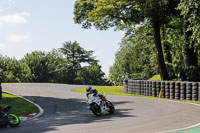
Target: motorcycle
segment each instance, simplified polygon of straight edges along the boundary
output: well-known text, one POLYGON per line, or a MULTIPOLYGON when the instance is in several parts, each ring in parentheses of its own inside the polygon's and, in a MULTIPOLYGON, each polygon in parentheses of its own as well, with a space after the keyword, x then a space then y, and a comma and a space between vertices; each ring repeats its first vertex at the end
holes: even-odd
MULTIPOLYGON (((115 112, 115 108, 113 104, 109 101, 105 101, 101 99, 98 95, 96 96, 93 95, 95 94, 89 94, 88 97, 88 103, 90 107, 89 107, 91 111, 92 111, 94 115, 99 116, 101 116, 103 112, 109 112, 111 114, 115 112)), ((106 96, 105 94, 104 96, 106 96)))
POLYGON ((11 108, 11 106, 6 106, 8 107, 2 108, 0 106, 0 127, 7 127, 8 125, 12 127, 16 127, 20 124, 20 120, 18 116, 14 114, 8 113, 7 113, 11 108))

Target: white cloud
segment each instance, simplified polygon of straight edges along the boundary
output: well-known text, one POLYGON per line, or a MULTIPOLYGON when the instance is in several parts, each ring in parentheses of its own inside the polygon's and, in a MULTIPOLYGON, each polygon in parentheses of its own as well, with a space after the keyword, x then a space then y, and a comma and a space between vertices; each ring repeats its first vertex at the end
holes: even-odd
POLYGON ((16 0, 8 0, 9 3, 14 4, 16 3, 16 0))
POLYGON ((30 15, 30 13, 26 12, 22 12, 20 13, 12 14, 4 15, 0 15, 0 28, 2 28, 7 24, 15 24, 26 23, 27 21, 27 17, 31 16, 30 15))
POLYGON ((2 7, 1 9, 0 7, 0 13, 4 12, 3 11, 2 7))
POLYGON ((15 43, 25 41, 30 39, 30 36, 28 35, 21 35, 13 34, 9 36, 8 41, 8 42, 15 43))
POLYGON ((0 16, 0 23, 17 24, 20 23, 26 23, 27 21, 26 17, 29 17, 30 15, 30 13, 26 12, 20 12, 22 13, 10 14, 4 16, 0 16))
POLYGON ((0 43, 0 49, 6 48, 5 47, 6 45, 4 43, 0 43))

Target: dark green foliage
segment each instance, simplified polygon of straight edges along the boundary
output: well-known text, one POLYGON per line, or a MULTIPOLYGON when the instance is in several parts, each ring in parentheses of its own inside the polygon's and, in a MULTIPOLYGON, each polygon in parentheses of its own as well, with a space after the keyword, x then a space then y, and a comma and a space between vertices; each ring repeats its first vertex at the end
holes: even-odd
POLYGON ((53 49, 53 50, 49 52, 46 54, 46 58, 48 62, 48 66, 49 80, 48 82, 55 83, 67 83, 67 75, 69 75, 67 71, 66 69, 65 71, 65 66, 67 62, 67 59, 65 58, 63 58, 62 54, 58 51, 60 50, 53 49))
POLYGON ((104 79, 105 74, 102 72, 101 67, 102 66, 100 66, 96 63, 91 64, 90 66, 86 66, 82 68, 82 69, 78 71, 76 80, 78 84, 96 85, 108 85, 108 84, 105 78, 104 79))
POLYGON ((111 68, 110 67, 109 80, 111 81, 116 85, 121 85, 123 80, 128 78, 137 79, 147 79, 158 72, 156 57, 156 55, 154 51, 155 49, 154 45, 151 44, 155 43, 152 40, 151 30, 153 30, 147 25, 143 26, 141 26, 136 29, 134 33, 134 38, 130 39, 129 37, 125 37, 122 42, 119 50, 116 54, 115 57, 115 62, 111 68))
POLYGON ((125 30, 132 32, 131 30, 135 28, 136 26, 144 24, 149 24, 153 30, 152 29, 154 43, 156 49, 155 53, 157 54, 157 62, 160 73, 163 80, 169 80, 169 77, 165 62, 162 48, 161 43, 161 36, 160 31, 162 26, 169 23, 173 16, 177 15, 180 12, 175 9, 178 6, 179 0, 122 0, 103 0, 99 1, 87 0, 76 0, 74 8, 74 19, 75 23, 82 24, 83 28, 91 28, 92 25, 97 29, 102 30, 106 30, 111 27, 116 27, 116 29, 125 30))
MULTIPOLYGON (((199 32, 200 26, 199 22, 200 18, 200 12, 199 10, 200 6, 200 2, 196 0, 184 0, 178 1, 167 1, 173 4, 169 9, 165 11, 169 13, 165 13, 166 18, 162 22, 163 24, 161 25, 160 32, 161 37, 160 37, 166 66, 170 79, 175 80, 200 81, 199 70, 200 70, 199 51, 199 41, 200 36, 199 32)), ((156 70, 156 66, 150 64, 156 64, 155 59, 155 53, 150 53, 155 49, 152 46, 148 47, 149 49, 142 49, 145 45, 149 44, 153 44, 153 42, 142 43, 146 40, 154 40, 148 37, 153 35, 151 31, 156 28, 152 26, 154 25, 148 26, 150 32, 144 32, 145 30, 140 27, 144 27, 146 23, 138 25, 136 30, 130 26, 126 29, 126 35, 124 38, 126 41, 126 45, 131 45, 133 50, 131 50, 123 46, 127 50, 132 53, 126 58, 128 63, 128 68, 121 65, 115 65, 118 64, 123 64, 124 58, 125 60, 125 55, 121 54, 123 50, 120 48, 116 55, 116 59, 114 64, 110 70, 110 79, 113 81, 121 84, 121 82, 124 78, 119 72, 125 69, 127 77, 132 78, 136 77, 136 79, 142 78, 143 79, 148 78, 152 74, 160 74, 160 72, 156 70), (140 66, 137 68, 141 68, 141 71, 138 71, 135 66, 140 66), (141 55, 141 51, 143 54, 145 51, 148 55, 141 55), (119 54, 124 57, 119 58, 119 54), (140 35, 136 32, 139 31, 140 35), (145 69, 149 67, 151 69, 145 69), (145 74, 147 76, 141 76, 145 74), (146 51, 150 50, 151 52, 146 51), (133 41, 129 41, 132 39, 133 41), (154 58, 154 60, 150 59, 154 58), (132 63, 133 65, 129 65, 132 63), (115 73, 118 72, 118 74, 115 73)), ((158 13, 151 15, 161 16, 159 11, 164 9, 157 9, 154 11, 158 13)), ((161 19, 158 17, 153 17, 153 19, 161 19)), ((145 1, 148 2, 156 2, 156 0, 151 1, 145 1)))
POLYGON ((65 69, 68 70, 70 75, 68 79, 70 83, 76 83, 75 78, 76 80, 77 74, 77 72, 82 68, 81 63, 86 63, 90 64, 94 62, 98 62, 93 58, 95 57, 92 57, 93 51, 87 51, 83 49, 83 48, 79 46, 79 45, 76 41, 74 42, 67 42, 63 43, 63 47, 61 48, 60 49, 60 50, 64 55, 66 57, 67 61, 65 69))
POLYGON ((0 59, 0 81, 3 82, 26 82, 30 80, 31 78, 31 73, 30 69, 27 65, 27 64, 24 63, 16 60, 17 59, 6 57, 1 56, 0 59))
POLYGON ((31 82, 47 82, 49 77, 48 66, 48 62, 46 58, 46 54, 43 52, 39 51, 35 51, 30 54, 28 54, 24 57, 23 62, 27 64, 29 67, 31 71, 32 78, 31 82))
POLYGON ((31 53, 25 55, 21 60, 17 60, 13 58, 6 57, 0 56, 0 82, 34 82, 57 83, 80 84, 85 84, 106 85, 107 83, 106 79, 104 79, 104 74, 101 69, 101 67, 97 62, 92 55, 94 51, 87 51, 80 47, 76 41, 72 43, 70 42, 64 42, 63 47, 58 50, 54 49, 49 52, 35 51, 31 53), (81 62, 87 64, 87 66, 81 67, 81 62))

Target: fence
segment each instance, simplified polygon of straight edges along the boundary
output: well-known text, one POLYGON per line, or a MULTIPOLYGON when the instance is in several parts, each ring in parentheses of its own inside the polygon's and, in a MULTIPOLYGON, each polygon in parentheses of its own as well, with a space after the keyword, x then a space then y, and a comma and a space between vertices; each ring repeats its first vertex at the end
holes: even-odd
POLYGON ((161 91, 161 98, 175 99, 178 100, 185 100, 200 101, 200 82, 184 82, 166 81, 156 81, 138 80, 134 80, 128 79, 130 80, 126 80, 123 82, 123 86, 126 93, 133 94, 148 96, 158 97, 161 91))

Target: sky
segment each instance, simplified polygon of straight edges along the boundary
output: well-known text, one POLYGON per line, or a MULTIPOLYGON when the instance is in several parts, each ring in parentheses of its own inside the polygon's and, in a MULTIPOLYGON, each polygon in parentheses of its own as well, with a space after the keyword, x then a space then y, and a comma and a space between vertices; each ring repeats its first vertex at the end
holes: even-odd
POLYGON ((119 44, 124 34, 122 31, 115 31, 112 29, 105 31, 99 31, 94 28, 90 29, 83 29, 80 24, 75 24, 73 20, 73 7, 76 0, 0 0, 0 54, 4 56, 13 57, 17 59, 21 59, 28 53, 35 51, 41 51, 48 52, 54 49, 61 48, 63 43, 67 41, 71 41, 72 42, 77 41, 82 48, 86 50, 93 50, 97 60, 99 60, 99 63, 102 67, 103 72, 105 72, 107 77, 109 72, 109 68, 114 64, 115 54, 119 48, 119 44))

